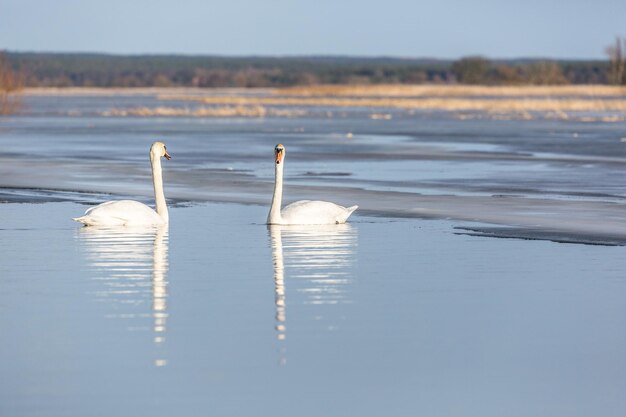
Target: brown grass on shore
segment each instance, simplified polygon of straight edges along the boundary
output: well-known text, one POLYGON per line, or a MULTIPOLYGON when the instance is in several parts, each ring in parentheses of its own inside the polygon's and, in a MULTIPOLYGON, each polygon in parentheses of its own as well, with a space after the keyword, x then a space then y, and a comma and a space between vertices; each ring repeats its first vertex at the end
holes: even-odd
POLYGON ((534 86, 527 85, 521 86, 480 86, 458 85, 315 85, 311 86, 299 86, 272 90, 277 95, 295 96, 356 97, 474 97, 479 96, 502 97, 519 97, 524 96, 529 97, 544 96, 591 97, 626 96, 626 87, 599 85, 534 86))
POLYGON ((128 116, 145 117, 245 117, 296 117, 304 115, 305 111, 292 109, 285 110, 268 108, 261 106, 226 106, 222 107, 205 107, 190 109, 186 108, 166 107, 158 107, 154 108, 144 107, 122 108, 116 108, 100 113, 102 116, 113 117, 124 117, 128 116))
MULTIPOLYGON (((383 114, 382 109, 427 110, 459 112, 470 111, 486 112, 492 114, 508 113, 528 118, 533 117, 529 112, 557 114, 560 118, 571 117, 565 112, 605 112, 620 113, 592 116, 622 120, 626 110, 626 87, 594 85, 578 86, 518 86, 514 87, 443 85, 324 85, 277 89, 209 89, 187 88, 113 88, 29 89, 23 92, 30 95, 153 95, 162 100, 189 101, 207 105, 203 107, 190 109, 166 106, 154 108, 140 107, 127 109, 119 108, 101 114, 111 116, 173 116, 206 117, 299 117, 309 112, 302 107, 357 108, 371 109, 374 114, 383 114)), ((372 115, 373 120, 384 117, 372 115)))
POLYGON ((593 122, 616 123, 626 121, 626 114, 598 114, 592 116, 568 113, 560 111, 553 111, 537 113, 531 113, 526 111, 518 112, 499 112, 475 112, 469 113, 459 112, 454 114, 453 117, 458 120, 534 120, 538 119, 567 120, 581 122, 593 122))
POLYGON ((224 88, 211 89, 192 87, 128 87, 124 88, 120 87, 31 87, 23 89, 23 95, 36 96, 84 96, 88 95, 99 96, 133 96, 144 95, 148 96, 187 95, 198 95, 217 94, 230 95, 249 94, 252 90, 256 93, 264 93, 269 94, 273 90, 267 89, 224 88))
POLYGON ((195 101, 213 105, 250 106, 311 106, 334 107, 388 108, 426 110, 465 111, 469 110, 495 112, 502 111, 512 112, 531 111, 545 112, 550 111, 616 111, 621 112, 626 110, 626 100, 618 99, 605 100, 597 99, 565 98, 567 99, 521 98, 486 99, 476 98, 429 98, 419 99, 397 98, 353 98, 331 97, 249 97, 215 96, 202 97, 198 96, 169 96, 162 99, 195 101))
POLYGON ((26 95, 161 95, 165 97, 176 95, 246 95, 250 93, 263 94, 271 94, 276 96, 333 97, 478 97, 484 96, 495 97, 611 97, 626 96, 626 87, 602 85, 531 86, 479 86, 457 85, 313 85, 271 89, 257 89, 231 88, 209 89, 190 87, 179 87, 115 88, 81 87, 56 88, 50 87, 25 88, 21 91, 26 95))

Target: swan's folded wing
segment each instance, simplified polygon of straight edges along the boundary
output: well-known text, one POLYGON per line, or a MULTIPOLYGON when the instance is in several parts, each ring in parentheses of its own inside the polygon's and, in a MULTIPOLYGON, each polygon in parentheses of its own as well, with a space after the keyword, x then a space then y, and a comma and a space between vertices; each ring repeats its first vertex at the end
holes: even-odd
POLYGON ((163 219, 151 208, 144 204, 133 200, 122 200, 118 201, 110 201, 91 208, 86 211, 84 216, 74 219, 86 225, 107 225, 111 226, 118 225, 136 225, 159 224, 163 223, 163 219))
POLYGON ((349 208, 344 207, 331 202, 319 201, 301 200, 288 205, 281 210, 281 215, 285 224, 327 224, 344 223, 350 215, 358 206, 353 206, 349 208))

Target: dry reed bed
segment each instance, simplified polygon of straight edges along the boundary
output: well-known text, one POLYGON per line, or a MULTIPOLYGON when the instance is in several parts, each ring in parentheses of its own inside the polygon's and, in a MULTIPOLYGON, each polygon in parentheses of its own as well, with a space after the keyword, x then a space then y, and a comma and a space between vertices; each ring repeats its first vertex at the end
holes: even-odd
POLYGON ((194 96, 165 96, 160 98, 165 100, 194 101, 212 105, 249 106, 314 106, 329 107, 386 108, 426 110, 464 111, 513 112, 530 111, 545 112, 550 111, 559 112, 604 112, 608 111, 619 112, 626 111, 626 100, 618 99, 603 100, 599 99, 585 99, 569 98, 565 99, 513 98, 494 99, 468 98, 429 98, 419 99, 397 98, 346 98, 324 97, 251 97, 213 96, 202 97, 194 96))
POLYGON ((120 87, 66 87, 62 88, 56 87, 36 87, 34 88, 26 88, 21 92, 25 95, 34 96, 126 96, 191 95, 205 95, 209 93, 228 95, 249 94, 253 92, 257 94, 268 94, 272 93, 273 89, 219 88, 211 89, 192 87, 128 87, 124 88, 120 87))
POLYGON ((600 122, 613 123, 626 121, 626 114, 620 114, 598 115, 591 116, 567 113, 560 111, 555 111, 536 113, 531 113, 525 111, 521 112, 484 112, 464 113, 460 112, 452 116, 458 120, 534 120, 538 119, 567 120, 581 122, 600 122))
MULTIPOLYGON (((248 117, 252 118, 271 117, 303 117, 308 115, 307 111, 296 109, 278 109, 259 106, 234 106, 232 107, 204 107, 195 109, 168 107, 159 107, 153 108, 145 107, 123 108, 116 108, 98 113, 102 116, 107 117, 248 117)), ((465 114, 460 112, 454 117, 459 120, 487 119, 492 120, 531 120, 538 119, 573 120, 583 122, 626 122, 626 114, 619 115, 577 116, 560 111, 552 111, 532 114, 526 111, 517 112, 513 111, 509 112, 494 111, 492 112, 473 113, 465 114)), ((392 120, 392 114, 384 113, 371 113, 368 118, 375 120, 392 120)), ((333 112, 327 112, 326 117, 333 117, 333 112)), ((81 115, 79 113, 70 115, 81 115)))
POLYGON ((273 89, 256 88, 252 89, 240 88, 229 88, 209 89, 190 87, 172 87, 118 88, 80 87, 57 88, 49 87, 26 88, 21 92, 26 95, 156 95, 160 96, 201 95, 205 96, 209 94, 229 95, 270 94, 277 96, 344 97, 479 97, 583 97, 626 97, 626 87, 599 85, 536 86, 478 86, 456 85, 318 85, 314 86, 301 86, 273 89))
POLYGON ((203 107, 191 109, 187 108, 165 107, 158 107, 154 108, 144 107, 122 108, 116 108, 100 113, 100 115, 108 117, 124 117, 128 116, 143 117, 248 117, 299 117, 305 114, 304 110, 288 109, 278 109, 268 108, 261 106, 225 106, 221 107, 203 107))
POLYGON ((591 97, 626 96, 626 87, 599 85, 536 86, 478 86, 456 85, 317 85, 315 86, 299 86, 272 90, 275 95, 300 96, 317 96, 338 97, 344 96, 361 97, 473 97, 479 96, 502 97, 531 97, 544 96, 591 97))

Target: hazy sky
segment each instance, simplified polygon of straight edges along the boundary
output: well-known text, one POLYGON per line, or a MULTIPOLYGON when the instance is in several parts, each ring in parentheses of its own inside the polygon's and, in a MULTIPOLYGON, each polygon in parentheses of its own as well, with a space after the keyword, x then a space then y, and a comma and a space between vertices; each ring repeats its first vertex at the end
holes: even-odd
POLYGON ((626 36, 626 0, 518 0, 487 1, 445 0, 434 1, 386 0, 376 2, 369 0, 222 0, 110 0, 97 2, 82 0, 0 0, 0 49, 27 51, 81 51, 123 53, 161 53, 247 55, 303 55, 314 54, 456 58, 464 55, 479 54, 494 57, 603 58, 605 46, 617 35, 626 36))

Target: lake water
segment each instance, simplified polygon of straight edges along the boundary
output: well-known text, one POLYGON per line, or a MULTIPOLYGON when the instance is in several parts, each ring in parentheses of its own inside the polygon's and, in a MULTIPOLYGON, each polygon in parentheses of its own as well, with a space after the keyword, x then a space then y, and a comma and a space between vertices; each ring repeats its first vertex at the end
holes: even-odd
POLYGON ((363 109, 329 117, 246 119, 157 118, 109 118, 97 113, 113 106, 155 103, 152 97, 28 97, 25 115, 0 120, 0 314, 0 416, 198 415, 241 416, 393 415, 398 416, 621 416, 626 408, 626 336, 623 330, 626 313, 626 228, 623 125, 544 120, 458 120, 445 113, 394 114, 393 120, 371 120, 363 109), (169 228, 82 228, 71 220, 93 203, 128 196, 150 203, 148 147, 156 138, 166 141, 173 160, 163 162, 166 194, 171 201, 169 228), (330 227, 268 227, 264 224, 272 189, 272 148, 278 141, 286 145, 286 201, 310 197, 361 205, 348 224, 330 227))

